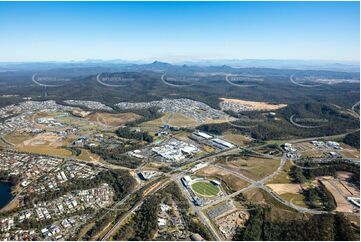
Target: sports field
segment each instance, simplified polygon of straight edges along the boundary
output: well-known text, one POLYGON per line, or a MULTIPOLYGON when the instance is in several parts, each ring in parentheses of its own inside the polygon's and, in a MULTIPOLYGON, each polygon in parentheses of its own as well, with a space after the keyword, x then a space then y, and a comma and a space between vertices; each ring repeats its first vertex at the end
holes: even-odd
POLYGON ((198 194, 202 196, 208 196, 206 197, 216 196, 220 191, 219 187, 209 182, 203 181, 198 181, 200 182, 196 182, 191 185, 193 191, 198 194))

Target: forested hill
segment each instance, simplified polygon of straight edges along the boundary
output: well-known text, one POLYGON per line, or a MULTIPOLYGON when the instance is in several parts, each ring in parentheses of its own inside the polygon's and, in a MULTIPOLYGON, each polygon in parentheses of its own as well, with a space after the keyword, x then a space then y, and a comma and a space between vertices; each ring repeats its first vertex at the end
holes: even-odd
MULTIPOLYGON (((175 65, 159 62, 149 64, 133 65, 125 64, 109 64, 86 66, 68 64, 54 68, 50 65, 47 69, 41 68, 37 65, 19 70, 0 72, 0 106, 9 103, 9 99, 16 101, 21 101, 23 97, 31 97, 35 100, 50 99, 58 100, 71 99, 91 100, 103 102, 109 105, 123 101, 131 101, 135 102, 157 100, 164 98, 188 98, 206 103, 218 109, 219 98, 223 97, 275 103, 318 103, 334 104, 350 109, 359 99, 359 73, 352 72, 308 71, 285 69, 247 68, 235 68, 228 66, 205 66, 175 65), (128 80, 118 87, 103 85, 97 81, 97 75, 103 73, 123 77, 128 80), (48 87, 40 86, 32 81, 32 77, 36 73, 40 76, 69 80, 62 82, 58 80, 59 87, 48 87), (294 74, 306 82, 300 85, 294 83, 289 79, 294 74), (314 86, 309 83, 309 79, 316 80, 333 80, 332 84, 325 81, 314 86), (235 80, 227 82, 226 75, 236 76, 235 80), (19 95, 16 97, 2 98, 3 95, 19 95), (162 81, 162 74, 166 74, 167 82, 162 81)), ((44 80, 42 84, 48 84, 44 80)))

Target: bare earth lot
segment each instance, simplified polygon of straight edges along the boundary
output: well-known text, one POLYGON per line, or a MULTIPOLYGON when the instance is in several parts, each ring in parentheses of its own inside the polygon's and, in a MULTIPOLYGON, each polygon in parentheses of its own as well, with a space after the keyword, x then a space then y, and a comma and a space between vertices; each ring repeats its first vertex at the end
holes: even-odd
POLYGON ((96 122, 104 126, 117 127, 133 121, 140 120, 141 116, 134 113, 120 113, 116 114, 104 113, 97 113, 99 112, 91 114, 85 118, 89 120, 89 121, 96 122))
POLYGON ((261 110, 264 111, 276 110, 287 106, 287 104, 272 104, 264 102, 246 101, 247 100, 235 99, 220 98, 221 101, 222 99, 222 102, 220 105, 222 107, 223 105, 221 104, 223 103, 228 103, 236 105, 243 106, 248 110, 261 111, 261 110))
POLYGON ((267 186, 269 187, 279 195, 287 193, 298 193, 302 191, 302 188, 300 184, 268 184, 267 186))
POLYGON ((335 179, 332 177, 324 176, 326 177, 320 177, 319 180, 333 196, 336 202, 337 206, 336 211, 343 212, 352 212, 352 205, 348 202, 344 196, 346 195, 351 196, 351 192, 350 194, 345 187, 345 185, 340 182, 341 181, 335 179))

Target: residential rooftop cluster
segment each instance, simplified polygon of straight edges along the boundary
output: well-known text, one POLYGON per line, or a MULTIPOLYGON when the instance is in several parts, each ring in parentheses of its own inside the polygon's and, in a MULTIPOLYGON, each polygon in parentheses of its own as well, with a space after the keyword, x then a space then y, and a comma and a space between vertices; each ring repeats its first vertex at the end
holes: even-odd
POLYGON ((45 193, 46 192, 59 190, 59 187, 64 183, 68 182, 67 184, 72 183, 78 179, 93 179, 103 168, 94 167, 84 164, 77 162, 72 161, 68 161, 57 167, 47 174, 34 182, 28 187, 28 194, 35 192, 37 194, 45 193))
POLYGON ((36 204, 31 208, 22 210, 0 219, 0 240, 13 240, 22 228, 21 224, 27 221, 42 221, 47 224, 44 228, 38 229, 39 228, 30 229, 31 235, 38 239, 41 238, 45 240, 57 240, 63 238, 64 235, 69 235, 67 230, 73 227, 79 227, 82 223, 86 221, 87 215, 91 210, 87 211, 87 209, 97 209, 106 207, 112 203, 113 199, 113 192, 111 188, 108 184, 104 183, 99 186, 100 187, 85 190, 81 190, 67 193, 53 200, 49 201, 40 202, 36 204), (79 214, 84 215, 79 217, 79 214))
POLYGON ((11 151, 0 151, 0 171, 7 171, 9 176, 17 176, 21 177, 21 186, 26 187, 33 181, 37 179, 41 176, 49 172, 56 167, 60 165, 64 161, 60 158, 57 158, 45 156, 28 154, 24 153, 19 153, 11 151))
POLYGON ((85 107, 92 110, 113 111, 114 110, 110 107, 102 103, 96 101, 92 101, 74 100, 65 100, 64 102, 67 104, 74 106, 80 106, 85 107))
POLYGON ((158 107, 160 113, 178 113, 195 120, 199 123, 203 123, 207 121, 214 120, 225 120, 232 121, 236 119, 223 112, 219 110, 212 108, 206 104, 201 102, 195 101, 188 99, 182 98, 180 99, 164 99, 160 101, 142 102, 139 103, 123 102, 116 104, 117 107, 122 110, 133 109, 146 109, 152 107, 158 107))
POLYGON ((34 121, 26 119, 26 117, 32 114, 37 111, 41 110, 45 112, 50 111, 68 111, 74 108, 57 104, 55 101, 49 100, 51 101, 36 102, 38 101, 28 101, 17 104, 7 106, 0 109, 0 119, 6 119, 4 122, 0 123, 0 135, 4 135, 4 134, 12 132, 16 130, 24 128, 33 129, 36 123, 34 121))
POLYGON ((254 106, 249 104, 243 104, 235 102, 223 101, 219 103, 221 110, 230 110, 237 113, 245 111, 251 111, 255 110, 254 106))

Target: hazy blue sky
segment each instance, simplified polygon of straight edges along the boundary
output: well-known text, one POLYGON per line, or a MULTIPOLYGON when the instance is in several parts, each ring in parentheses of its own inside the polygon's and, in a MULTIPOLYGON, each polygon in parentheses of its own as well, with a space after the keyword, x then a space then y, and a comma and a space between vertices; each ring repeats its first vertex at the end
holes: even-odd
POLYGON ((155 59, 167 61, 217 58, 298 59, 353 60, 359 60, 360 42, 359 2, 222 2, 173 2, 169 3, 163 2, 104 2, 56 3, 34 2, 30 3, 18 2, 0 2, 0 61, 74 60, 93 59, 128 59, 133 60, 142 59, 151 60, 155 59))

